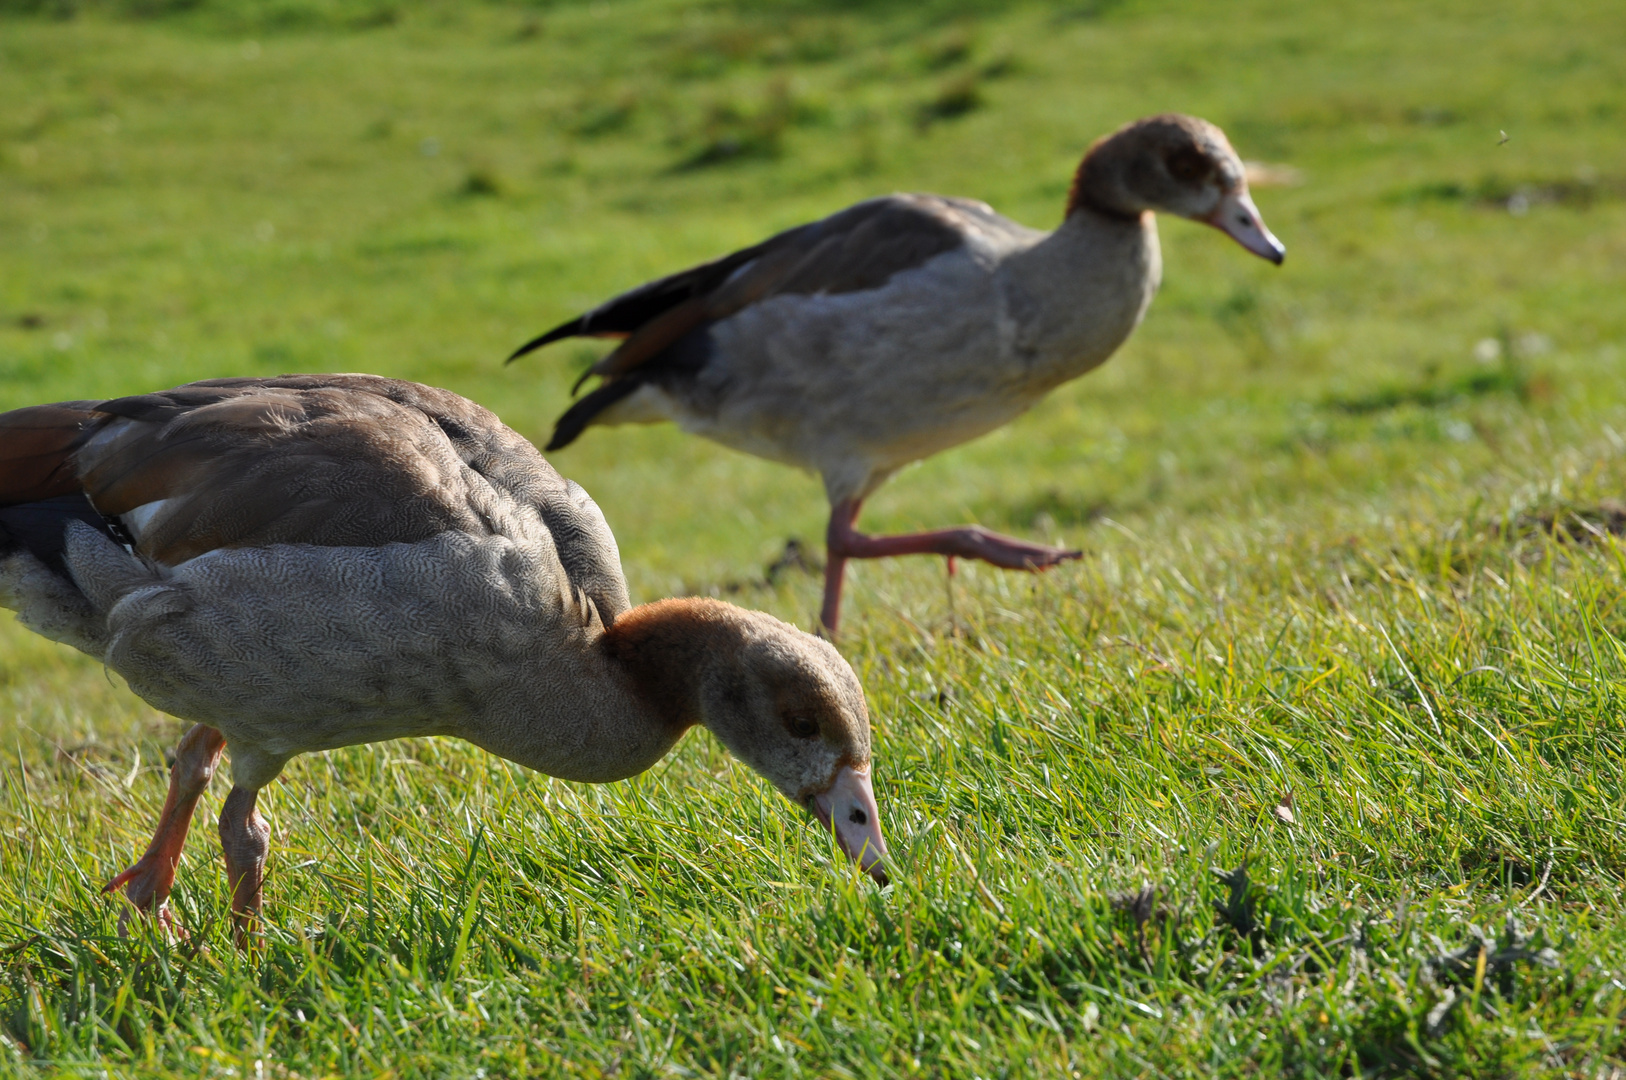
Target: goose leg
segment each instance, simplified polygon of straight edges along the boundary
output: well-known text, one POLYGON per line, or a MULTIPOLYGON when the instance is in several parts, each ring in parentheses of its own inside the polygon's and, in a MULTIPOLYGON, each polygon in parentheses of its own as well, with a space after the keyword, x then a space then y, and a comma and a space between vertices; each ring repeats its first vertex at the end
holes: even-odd
POLYGON ((221 813, 219 828, 228 878, 233 888, 232 909, 239 944, 245 944, 257 921, 261 908, 261 892, 270 834, 269 825, 256 809, 257 789, 234 786, 227 797, 221 813))
POLYGON ((820 621, 832 636, 837 628, 846 560, 914 554, 934 554, 980 560, 1003 568, 1039 571, 1082 555, 1081 551, 1041 545, 995 533, 976 525, 910 534, 874 537, 859 533, 853 526, 863 501, 851 498, 834 504, 827 532, 827 555, 824 603, 820 621))
POLYGON ((820 622, 824 634, 833 639, 837 633, 847 557, 840 548, 836 539, 837 517, 842 511, 839 506, 833 510, 827 533, 827 550, 823 602, 820 617, 820 622))
MULTIPOLYGON (((225 744, 225 737, 215 728, 200 724, 190 729, 177 745, 168 793, 154 837, 144 855, 132 866, 112 879, 104 888, 103 892, 111 892, 123 887, 125 896, 138 912, 155 913, 162 926, 178 929, 164 903, 173 885, 177 865, 198 800, 209 784, 225 744)), ((127 908, 120 917, 120 934, 125 933, 130 912, 127 908)))

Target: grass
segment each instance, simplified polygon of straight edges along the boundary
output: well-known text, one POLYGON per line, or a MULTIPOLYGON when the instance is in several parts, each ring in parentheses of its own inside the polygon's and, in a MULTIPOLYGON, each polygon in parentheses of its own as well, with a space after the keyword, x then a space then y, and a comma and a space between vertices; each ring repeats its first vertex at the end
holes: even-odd
MULTIPOLYGON (((1223 18, 1195 2, 684 5, 658 0, 528 6, 326 2, 1 3, 0 27, 0 406, 132 392, 220 374, 352 369, 416 378, 467 393, 540 441, 596 347, 569 344, 505 370, 507 350, 612 292, 877 192, 915 188, 978 196, 1034 226, 1055 222, 1075 159, 1091 138, 1133 116, 1176 107, 1220 122, 1246 157, 1298 169, 1304 182, 1256 193, 1291 255, 1279 272, 1186 222, 1162 223, 1167 280, 1143 328, 1117 358, 1006 429, 907 471, 876 496, 864 523, 886 530, 969 520, 1084 547, 1084 561, 1039 578, 916 560, 857 568, 843 641, 876 714, 877 789, 900 871, 886 893, 853 876, 814 828, 702 733, 643 778, 595 789, 530 775, 461 744, 424 740, 300 758, 262 798, 274 828, 265 952, 233 950, 212 831, 200 823, 174 898, 191 942, 116 937, 117 907, 96 890, 140 850, 165 793, 163 755, 182 731, 80 655, 0 626, 0 1072, 144 1075, 1565 1075, 1618 1078, 1626 1069, 1625 551, 1618 536, 1626 443, 1626 214, 1618 3, 1227 4, 1223 18)), ((819 580, 779 553, 821 535, 824 503, 815 481, 660 428, 591 432, 556 461, 598 498, 618 535, 635 599, 703 590, 810 625, 819 580)))

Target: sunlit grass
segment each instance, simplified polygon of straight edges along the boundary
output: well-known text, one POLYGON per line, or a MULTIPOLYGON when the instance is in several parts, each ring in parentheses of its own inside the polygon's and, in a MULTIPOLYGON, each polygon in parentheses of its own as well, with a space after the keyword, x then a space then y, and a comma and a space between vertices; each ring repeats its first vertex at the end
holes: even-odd
MULTIPOLYGON (((184 727, 137 701, 94 661, 0 625, 0 1071, 156 1075, 1385 1075, 1615 1075, 1623 1055, 1626 614, 1622 609, 1626 218, 1618 4, 1380 4, 1354 8, 1162 4, 694 7, 655 0, 535 7, 210 1, 146 20, 115 4, 0 18, 0 405, 133 392, 215 375, 350 368, 420 379, 470 394, 540 441, 597 346, 566 344, 505 370, 499 360, 527 337, 621 289, 877 192, 919 188, 980 197, 1033 226, 1054 223, 1082 147, 1129 117, 1176 107, 1222 123, 1244 156, 1295 168, 1303 182, 1256 193, 1290 257, 1278 271, 1187 222, 1163 222, 1166 286, 1124 353, 1006 429, 902 473, 866 509, 876 530, 972 521, 1086 548, 1086 559, 1039 578, 919 560, 856 567, 842 646, 866 685, 876 723, 877 789, 899 871, 880 893, 787 804, 701 732, 644 777, 597 789, 534 776, 457 742, 408 741, 297 759, 262 798, 273 832, 266 948, 234 950, 207 798, 173 899, 190 941, 116 937, 117 906, 98 889, 141 850, 165 794, 164 756, 184 727)), ((820 539, 824 499, 815 480, 658 428, 591 431, 555 462, 596 496, 616 531, 636 599, 708 591, 810 625, 817 575, 765 572, 791 538, 820 539)))

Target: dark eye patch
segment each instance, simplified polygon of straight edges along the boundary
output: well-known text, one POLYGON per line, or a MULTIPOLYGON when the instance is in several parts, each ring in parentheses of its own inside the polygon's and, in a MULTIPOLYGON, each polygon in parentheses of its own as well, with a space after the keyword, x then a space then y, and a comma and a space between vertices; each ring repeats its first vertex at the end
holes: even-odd
POLYGON ((817 722, 810 718, 803 716, 786 717, 785 723, 787 728, 793 737, 800 739, 810 739, 818 736, 819 730, 817 722))
POLYGON ((1171 153, 1166 161, 1170 175, 1183 182, 1194 183, 1202 179, 1212 171, 1212 166, 1207 156, 1195 147, 1183 146, 1171 153))

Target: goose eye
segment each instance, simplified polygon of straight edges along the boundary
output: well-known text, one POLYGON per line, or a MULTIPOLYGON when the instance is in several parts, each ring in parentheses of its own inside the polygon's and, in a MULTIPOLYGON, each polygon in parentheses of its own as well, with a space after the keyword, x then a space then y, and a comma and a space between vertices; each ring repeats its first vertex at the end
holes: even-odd
POLYGON ((1210 170, 1209 164, 1201 152, 1191 147, 1182 147, 1169 156, 1166 163, 1169 173, 1178 180, 1184 182, 1195 182, 1204 177, 1210 170))
POLYGON ((806 717, 791 717, 786 719, 786 725, 791 734, 798 739, 811 739, 818 734, 818 724, 813 720, 806 717))

